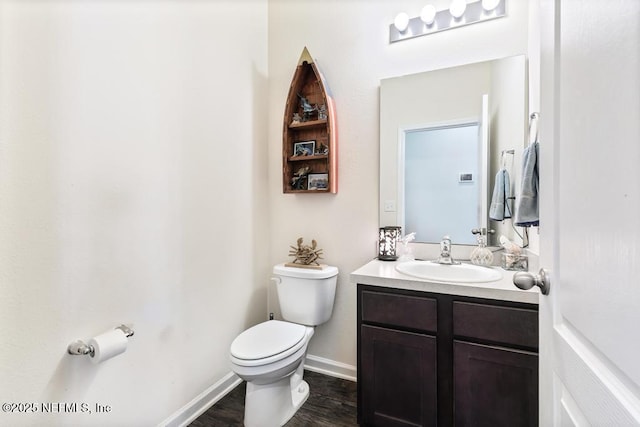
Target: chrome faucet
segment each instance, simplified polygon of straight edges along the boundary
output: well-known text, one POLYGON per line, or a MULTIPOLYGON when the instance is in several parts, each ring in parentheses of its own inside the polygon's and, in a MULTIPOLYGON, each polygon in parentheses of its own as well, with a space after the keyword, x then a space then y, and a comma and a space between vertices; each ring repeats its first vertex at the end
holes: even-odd
POLYGON ((443 238, 440 244, 441 253, 438 259, 433 261, 440 264, 449 265, 456 265, 461 263, 454 260, 451 255, 451 238, 447 235, 443 237, 443 238))

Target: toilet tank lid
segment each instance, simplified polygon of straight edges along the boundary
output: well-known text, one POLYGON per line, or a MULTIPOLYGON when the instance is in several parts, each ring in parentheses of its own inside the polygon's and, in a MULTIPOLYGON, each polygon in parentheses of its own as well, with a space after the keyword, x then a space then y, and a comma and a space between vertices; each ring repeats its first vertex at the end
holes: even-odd
POLYGON ((303 340, 306 330, 305 326, 293 323, 276 320, 271 320, 256 325, 244 331, 232 342, 230 350, 231 354, 238 359, 251 360, 261 359, 276 355, 290 349, 303 340))
POLYGON ((321 269, 298 267, 291 267, 284 264, 275 265, 272 272, 277 275, 291 277, 311 279, 323 279, 332 277, 338 275, 338 267, 325 265, 321 269))

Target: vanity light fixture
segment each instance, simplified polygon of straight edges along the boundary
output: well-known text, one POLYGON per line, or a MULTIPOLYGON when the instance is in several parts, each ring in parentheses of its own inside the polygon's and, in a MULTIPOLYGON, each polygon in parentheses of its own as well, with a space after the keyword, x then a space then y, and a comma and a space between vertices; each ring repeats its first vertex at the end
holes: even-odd
POLYGON ((465 0, 452 0, 449 9, 437 10, 431 3, 424 6, 419 16, 412 18, 407 14, 402 12, 397 15, 393 23, 389 27, 389 42, 392 43, 455 28, 486 21, 506 16, 506 0, 477 0, 469 3, 465 0))
POLYGON ((500 1, 501 0, 482 0, 482 6, 485 11, 489 12, 493 10, 499 5, 500 1))
POLYGON ((405 32, 408 26, 409 22, 409 17, 407 13, 401 12, 395 18, 394 22, 394 26, 398 32, 403 33, 405 32))
POLYGON ((449 9, 450 13, 455 19, 459 19, 463 16, 467 6, 466 1, 467 0, 452 0, 452 2, 449 9))
POLYGON ((423 8, 421 12, 420 18, 425 25, 430 26, 435 22, 435 17, 437 12, 435 7, 431 4, 426 4, 423 8))

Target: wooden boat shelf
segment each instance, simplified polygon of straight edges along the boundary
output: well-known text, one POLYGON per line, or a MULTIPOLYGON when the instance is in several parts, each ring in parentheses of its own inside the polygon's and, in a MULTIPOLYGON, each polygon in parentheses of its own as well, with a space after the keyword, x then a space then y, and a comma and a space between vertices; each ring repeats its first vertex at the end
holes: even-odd
POLYGON ((307 49, 304 48, 293 77, 286 102, 283 123, 283 144, 282 148, 283 170, 283 193, 337 193, 337 137, 335 105, 324 79, 307 49))

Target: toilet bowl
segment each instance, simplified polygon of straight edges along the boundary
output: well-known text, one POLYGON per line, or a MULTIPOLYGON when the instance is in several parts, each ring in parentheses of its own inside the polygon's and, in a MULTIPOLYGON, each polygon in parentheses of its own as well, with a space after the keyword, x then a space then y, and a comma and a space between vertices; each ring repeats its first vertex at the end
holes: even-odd
POLYGON ((281 264, 274 267, 275 278, 277 282, 278 296, 284 321, 278 320, 270 320, 256 325, 241 333, 232 343, 230 349, 231 368, 241 378, 247 382, 244 425, 248 427, 274 427, 283 426, 305 402, 309 395, 309 386, 303 379, 304 365, 308 344, 314 333, 315 327, 327 321, 331 316, 335 293, 337 268, 328 266, 317 270, 312 270, 285 266, 281 264))
POLYGON ((254 427, 282 426, 291 418, 309 396, 309 386, 303 379, 304 362, 309 341, 314 332, 314 328, 276 320, 272 320, 256 325, 239 335, 231 345, 231 358, 232 370, 241 378, 248 382, 245 401, 245 426, 254 427))

